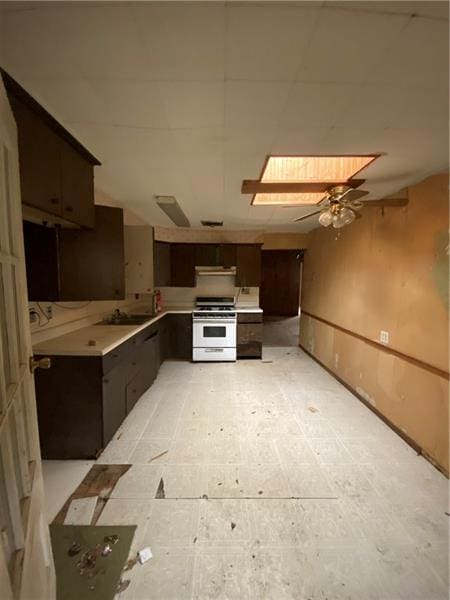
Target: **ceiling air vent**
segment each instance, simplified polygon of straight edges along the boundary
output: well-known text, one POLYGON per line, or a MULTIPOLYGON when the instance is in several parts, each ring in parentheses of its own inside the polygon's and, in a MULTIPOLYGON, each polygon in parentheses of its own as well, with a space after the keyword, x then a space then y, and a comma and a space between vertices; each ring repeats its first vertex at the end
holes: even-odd
POLYGON ((214 228, 215 227, 222 227, 223 225, 223 221, 216 221, 206 220, 202 220, 201 222, 202 226, 214 228))
POLYGON ((158 205, 161 209, 172 221, 176 226, 181 227, 190 227, 190 223, 188 219, 183 211, 179 205, 175 197, 171 196, 156 196, 156 201, 158 205))

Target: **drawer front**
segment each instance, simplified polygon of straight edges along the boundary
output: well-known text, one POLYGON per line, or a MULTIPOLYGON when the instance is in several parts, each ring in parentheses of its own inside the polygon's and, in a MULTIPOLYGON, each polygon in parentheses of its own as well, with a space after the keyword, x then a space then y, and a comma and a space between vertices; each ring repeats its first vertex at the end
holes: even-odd
POLYGON ((108 353, 102 357, 102 370, 103 374, 107 373, 113 368, 119 364, 128 357, 134 345, 130 339, 108 353))
POLYGON ((263 314, 261 313, 238 313, 237 316, 237 322, 240 323, 262 323, 263 314))

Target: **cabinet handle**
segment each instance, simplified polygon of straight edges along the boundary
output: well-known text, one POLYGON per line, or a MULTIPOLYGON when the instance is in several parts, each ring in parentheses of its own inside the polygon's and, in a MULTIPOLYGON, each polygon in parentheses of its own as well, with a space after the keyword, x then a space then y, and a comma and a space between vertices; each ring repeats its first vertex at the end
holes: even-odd
POLYGON ((50 201, 50 203, 54 205, 59 204, 59 199, 57 198, 51 198, 50 201))
POLYGON ((70 206, 66 206, 65 209, 68 212, 73 212, 73 207, 69 205, 70 206))

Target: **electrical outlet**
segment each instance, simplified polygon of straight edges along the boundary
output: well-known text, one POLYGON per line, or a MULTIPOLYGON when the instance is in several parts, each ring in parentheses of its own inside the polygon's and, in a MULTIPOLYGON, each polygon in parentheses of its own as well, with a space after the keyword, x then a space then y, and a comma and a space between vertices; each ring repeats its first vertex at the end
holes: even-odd
POLYGON ((382 343, 387 344, 389 344, 389 332, 381 330, 380 333, 379 341, 382 343))
POLYGON ((246 287, 243 287, 241 290, 241 294, 249 295, 250 293, 250 288, 246 287))
POLYGON ((49 304, 44 307, 44 311, 46 315, 46 316, 49 320, 52 319, 53 315, 53 310, 51 305, 49 304))

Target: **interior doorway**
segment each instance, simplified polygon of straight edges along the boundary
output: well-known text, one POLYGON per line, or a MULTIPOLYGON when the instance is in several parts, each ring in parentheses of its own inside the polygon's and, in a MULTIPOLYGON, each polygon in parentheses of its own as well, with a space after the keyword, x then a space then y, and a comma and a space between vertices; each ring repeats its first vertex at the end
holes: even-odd
POLYGON ((299 320, 301 285, 301 278, 303 251, 299 250, 262 250, 262 272, 260 292, 260 303, 264 314, 263 337, 263 346, 297 346, 299 335, 299 320))

